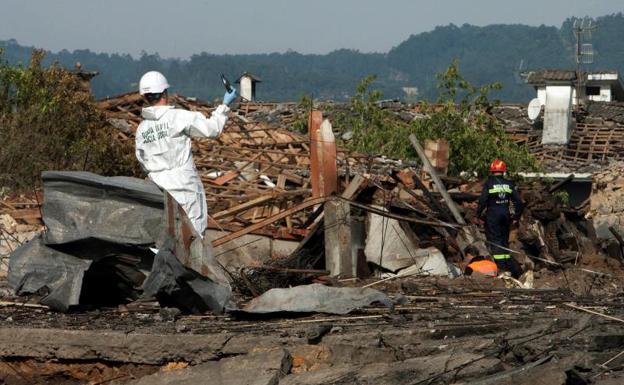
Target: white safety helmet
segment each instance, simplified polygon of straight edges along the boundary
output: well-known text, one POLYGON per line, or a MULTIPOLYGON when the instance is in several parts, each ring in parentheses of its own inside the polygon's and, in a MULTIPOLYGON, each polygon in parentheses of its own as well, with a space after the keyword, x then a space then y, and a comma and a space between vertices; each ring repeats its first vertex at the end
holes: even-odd
POLYGON ((142 96, 149 93, 161 93, 170 87, 164 75, 157 71, 149 71, 142 76, 140 80, 139 87, 139 91, 142 96))

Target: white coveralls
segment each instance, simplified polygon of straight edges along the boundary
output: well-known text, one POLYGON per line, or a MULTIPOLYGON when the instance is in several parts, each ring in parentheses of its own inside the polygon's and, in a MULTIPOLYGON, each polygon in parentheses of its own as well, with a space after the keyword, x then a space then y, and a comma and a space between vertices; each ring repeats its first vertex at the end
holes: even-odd
POLYGON ((144 119, 139 126, 136 133, 136 156, 152 181, 171 194, 174 199, 182 206, 196 230, 202 237, 207 225, 207 211, 205 194, 203 186, 192 157, 191 144, 191 136, 204 137, 216 137, 220 135, 227 120, 227 113, 230 109, 225 105, 220 105, 209 119, 199 112, 176 109, 172 106, 156 106, 144 108, 141 113, 144 119))

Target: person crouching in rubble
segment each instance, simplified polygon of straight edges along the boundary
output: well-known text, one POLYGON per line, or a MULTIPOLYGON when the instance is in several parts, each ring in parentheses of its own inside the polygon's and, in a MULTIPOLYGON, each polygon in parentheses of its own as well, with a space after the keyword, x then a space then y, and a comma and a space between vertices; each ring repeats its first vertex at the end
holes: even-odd
POLYGON ((207 226, 207 209, 204 189, 192 157, 191 146, 191 136, 214 138, 221 134, 228 118, 229 105, 236 97, 236 89, 225 94, 222 104, 217 107, 210 118, 206 118, 202 113, 178 109, 168 104, 168 88, 170 87, 164 75, 156 71, 149 71, 142 76, 139 83, 139 91, 150 106, 143 108, 141 115, 144 119, 140 124, 136 133, 136 155, 143 168, 147 171, 149 179, 169 193, 184 209, 196 231, 202 236, 207 226))
POLYGON ((482 275, 488 277, 497 277, 498 273, 498 269, 496 263, 492 262, 489 257, 479 255, 478 249, 471 245, 464 248, 465 262, 461 265, 464 275, 469 276, 473 274, 473 273, 482 275))
POLYGON ((484 185, 478 202, 477 217, 482 220, 485 211, 485 230, 486 236, 492 256, 500 272, 509 272, 515 279, 520 276, 521 270, 518 264, 509 252, 509 238, 511 222, 520 218, 523 207, 519 194, 516 189, 514 182, 505 178, 506 166, 502 160, 495 159, 490 166, 490 175, 484 185), (510 202, 514 205, 514 215, 510 211, 510 202))

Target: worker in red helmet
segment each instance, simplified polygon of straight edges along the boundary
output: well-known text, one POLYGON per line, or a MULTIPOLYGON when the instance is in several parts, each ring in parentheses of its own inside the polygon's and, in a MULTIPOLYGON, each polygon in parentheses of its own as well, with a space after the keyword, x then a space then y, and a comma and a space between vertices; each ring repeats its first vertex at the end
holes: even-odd
POLYGON ((509 251, 509 235, 512 222, 519 219, 523 208, 521 200, 513 181, 505 178, 506 166, 502 160, 495 159, 490 166, 490 175, 484 185, 478 203, 477 218, 485 218, 485 231, 492 257, 496 263, 500 272, 509 271, 513 277, 517 278, 521 273, 519 265, 511 255, 509 251), (510 203, 513 203, 513 215, 510 209, 510 203))

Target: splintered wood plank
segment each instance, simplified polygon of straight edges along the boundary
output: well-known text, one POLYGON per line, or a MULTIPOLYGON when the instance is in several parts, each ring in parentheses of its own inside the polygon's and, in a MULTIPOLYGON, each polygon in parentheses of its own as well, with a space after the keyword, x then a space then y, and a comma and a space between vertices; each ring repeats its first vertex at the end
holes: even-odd
POLYGON ((0 204, 6 207, 10 210, 16 210, 15 206, 8 202, 4 201, 0 201, 0 204))
POLYGON ((41 212, 39 208, 28 208, 26 209, 21 209, 13 211, 10 211, 8 214, 14 219, 30 220, 35 219, 41 219, 41 212))
POLYGON ((242 204, 235 206, 231 208, 217 213, 213 215, 213 218, 217 219, 225 217, 236 214, 256 206, 268 201, 274 198, 273 194, 267 194, 251 200, 242 204))
POLYGON ((285 176, 287 180, 297 184, 302 185, 306 182, 306 179, 291 172, 287 170, 283 170, 281 174, 285 176))
POLYGON ((278 174, 277 180, 276 187, 281 190, 285 190, 286 176, 282 174, 280 174, 279 176, 278 174))
MULTIPOLYGON (((274 162, 257 159, 253 162, 258 164, 268 165, 295 170, 299 169, 298 165, 283 163, 274 163, 274 162)), ((235 156, 223 154, 218 154, 212 158, 222 158, 227 160, 242 161, 247 161, 250 159, 243 157, 239 156, 235 156)))
POLYGON ((220 186, 230 181, 238 176, 238 172, 236 171, 228 171, 228 172, 221 176, 213 180, 208 180, 210 183, 215 184, 220 186))
POLYGON ((238 238, 242 236, 263 228, 288 216, 305 209, 325 202, 327 198, 321 197, 308 200, 268 218, 262 221, 246 227, 239 231, 234 232, 212 241, 212 246, 216 247, 238 238))

